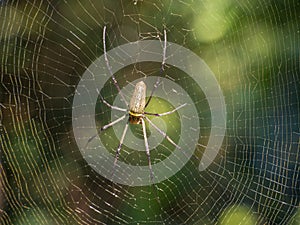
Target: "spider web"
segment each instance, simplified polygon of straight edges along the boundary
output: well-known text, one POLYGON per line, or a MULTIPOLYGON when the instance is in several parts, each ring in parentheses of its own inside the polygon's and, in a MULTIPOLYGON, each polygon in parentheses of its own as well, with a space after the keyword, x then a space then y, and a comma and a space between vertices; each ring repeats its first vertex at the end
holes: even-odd
MULTIPOLYGON (((1 164, 0 177, 0 224, 206 224, 300 224, 299 131, 299 37, 299 2, 291 0, 281 1, 234 0, 194 1, 148 1, 144 0, 118 1, 67 0, 63 1, 18 1, 0 0, 1 74, 0 99, 1 164), (158 40, 163 46, 163 30, 167 29, 167 40, 191 50, 205 61, 213 72, 225 97, 227 115, 226 133, 218 155, 207 169, 199 172, 199 163, 207 145, 211 130, 211 110, 204 92, 190 76, 177 68, 167 65, 164 72, 160 73, 160 63, 150 62, 134 63, 117 72, 115 76, 121 88, 128 86, 123 95, 129 100, 132 94, 130 90, 138 79, 144 80, 159 76, 175 83, 185 90, 198 113, 189 118, 199 123, 199 138, 192 157, 176 174, 154 185, 133 186, 114 183, 97 172, 94 168, 104 163, 100 158, 96 165, 91 165, 83 158, 74 136, 72 122, 73 97, 84 72, 103 53, 102 32, 104 25, 107 25, 107 50, 138 40, 158 40)), ((122 150, 118 161, 135 166, 147 166, 148 162, 143 147, 129 137, 122 150)), ((182 123, 187 116, 180 116, 179 111, 158 121, 175 143, 179 142, 182 123)), ((154 138, 155 148, 151 150, 152 165, 163 162, 175 151, 173 146, 157 134, 154 138)), ((163 81, 158 88, 164 94, 164 98, 154 96, 149 105, 150 112, 162 112, 174 109, 163 81)), ((99 138, 113 157, 119 140, 116 130, 110 129, 99 133, 99 138)), ((111 121, 112 110, 98 99, 95 108, 95 120, 98 128, 111 121)), ((99 92, 112 105, 120 96, 110 77, 99 92)), ((136 139, 143 141, 141 126, 129 126, 136 139)), ((111 65, 123 63, 121 57, 109 57, 111 65)), ((147 133, 151 136, 154 132, 147 123, 147 133)), ((91 138, 88 134, 82 133, 84 140, 91 138)), ((82 110, 82 117, 89 116, 82 110)), ((187 146, 192 143, 182 140, 187 146)), ((187 61, 187 67, 194 63, 187 61)), ((152 91, 149 85, 147 95, 152 91)), ((126 175, 132 179, 135 174, 126 175)), ((179 93, 175 87, 172 92, 179 93)))

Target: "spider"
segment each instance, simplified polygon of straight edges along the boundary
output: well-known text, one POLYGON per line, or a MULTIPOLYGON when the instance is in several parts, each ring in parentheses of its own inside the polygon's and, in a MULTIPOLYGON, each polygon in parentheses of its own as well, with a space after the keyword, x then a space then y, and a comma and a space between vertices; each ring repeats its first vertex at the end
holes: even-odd
MULTIPOLYGON (((113 82, 119 93, 121 97, 126 104, 128 109, 121 108, 110 104, 99 94, 102 101, 105 104, 113 110, 119 110, 117 111, 127 112, 123 116, 101 127, 99 131, 103 131, 123 120, 128 116, 128 119, 124 129, 118 146, 115 153, 114 165, 113 166, 112 177, 114 174, 115 170, 122 146, 129 124, 142 124, 143 135, 146 153, 148 160, 148 164, 150 173, 150 177, 152 184, 154 179, 154 174, 152 168, 150 153, 147 137, 146 129, 145 120, 152 126, 173 145, 177 148, 181 149, 168 135, 154 124, 146 115, 149 115, 159 117, 171 114, 178 110, 186 105, 186 103, 181 105, 170 111, 162 113, 156 113, 146 112, 145 110, 151 100, 153 94, 155 90, 158 86, 160 82, 159 76, 146 103, 146 84, 142 81, 138 82, 136 85, 129 103, 129 105, 122 92, 113 74, 107 57, 105 35, 106 37, 106 26, 104 26, 103 33, 103 40, 104 56, 107 68, 112 78, 113 82)), ((166 30, 164 30, 164 37, 163 58, 161 68, 161 74, 164 70, 166 55, 166 30)), ((87 145, 98 135, 96 134, 89 139, 86 145, 87 145)))

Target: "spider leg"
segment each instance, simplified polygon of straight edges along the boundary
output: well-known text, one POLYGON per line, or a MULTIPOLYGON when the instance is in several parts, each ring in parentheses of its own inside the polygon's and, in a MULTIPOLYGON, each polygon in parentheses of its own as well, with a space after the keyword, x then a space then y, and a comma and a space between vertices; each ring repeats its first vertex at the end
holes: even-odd
POLYGON ((154 92, 159 85, 160 81, 160 77, 157 77, 156 83, 154 85, 151 92, 150 97, 149 97, 145 106, 145 108, 146 108, 152 98, 154 92))
POLYGON ((163 53, 162 68, 161 68, 163 72, 164 68, 166 57, 167 42, 167 36, 165 28, 164 31, 164 42, 163 53))
POLYGON ((101 127, 100 129, 101 131, 105 130, 110 127, 123 120, 126 116, 126 114, 121 117, 115 120, 108 124, 101 127))
POLYGON ((119 156, 122 146, 125 136, 126 135, 129 123, 129 122, 128 120, 123 131, 123 133, 120 140, 118 147, 115 154, 115 158, 114 162, 113 169, 111 177, 113 177, 115 172, 115 169, 119 156))
MULTIPOLYGON (((176 144, 168 135, 154 124, 149 118, 145 117, 146 119, 150 124, 151 125, 163 136, 172 144, 178 149, 181 150, 181 147, 176 144)), ((186 155, 185 151, 182 151, 187 158, 190 158, 186 155)))
POLYGON ((146 154, 148 158, 148 162, 150 173, 150 178, 153 183, 154 175, 152 168, 150 153, 148 141, 147 137, 146 130, 145 122, 143 118, 141 118, 143 131, 144 141, 145 142, 146 154))
POLYGON ((101 94, 99 94, 101 99, 103 102, 104 103, 109 107, 112 109, 114 109, 120 111, 126 112, 127 110, 127 109, 116 107, 118 106, 114 106, 110 104, 105 100, 104 99, 101 94))
MULTIPOLYGON (((121 117, 113 121, 108 124, 101 127, 100 130, 101 131, 103 131, 117 123, 123 120, 126 116, 126 114, 121 117)), ((89 138, 85 146, 85 149, 89 143, 99 134, 97 132, 96 134, 89 138)))
POLYGON ((143 130, 144 142, 145 142, 146 154, 148 158, 148 161, 150 173, 150 177, 154 191, 155 197, 159 204, 160 202, 160 201, 157 194, 157 190, 156 185, 155 187, 153 180, 154 182, 154 174, 152 168, 150 153, 148 141, 147 137, 146 128, 145 122, 143 118, 141 118, 142 126, 143 130))
POLYGON ((168 135, 154 124, 149 118, 145 117, 148 122, 163 136, 172 144, 177 148, 180 149, 182 148, 176 144, 168 135))
POLYGON ((126 105, 128 106, 128 103, 125 98, 122 92, 121 91, 121 90, 116 79, 115 78, 114 74, 112 72, 111 67, 108 60, 106 49, 106 38, 105 40, 106 32, 106 26, 104 26, 103 31, 103 40, 104 56, 107 68, 108 69, 111 76, 114 84, 121 96, 126 105))
MULTIPOLYGON (((166 57, 167 40, 166 30, 164 28, 164 42, 163 53, 163 57, 160 73, 162 74, 164 70, 164 68, 166 57)), ((154 92, 158 86, 160 82, 160 77, 157 77, 156 83, 154 85, 150 95, 149 99, 148 99, 146 104, 145 107, 146 108, 150 101, 152 97, 154 92)))
POLYGON ((183 104, 170 111, 162 113, 154 113, 144 112, 144 114, 148 115, 159 116, 157 117, 168 115, 173 113, 186 105, 188 104, 186 103, 183 104))

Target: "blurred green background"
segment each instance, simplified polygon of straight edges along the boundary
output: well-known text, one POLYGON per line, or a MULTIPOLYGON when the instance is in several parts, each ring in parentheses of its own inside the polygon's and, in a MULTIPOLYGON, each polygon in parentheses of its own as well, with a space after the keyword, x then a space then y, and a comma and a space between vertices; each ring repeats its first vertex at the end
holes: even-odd
MULTIPOLYGON (((1 74, 0 97, 0 152, 1 156, 0 185, 0 224, 218 224, 300 224, 299 202, 300 198, 299 141, 300 39, 300 2, 291 0, 280 1, 274 0, 261 1, 255 0, 189 0, 185 1, 109 0, 105 1, 79 0, 52 1, 42 0, 0 0, 0 64, 1 74), (204 94, 188 75, 167 65, 165 73, 189 93, 199 113, 196 117, 200 123, 199 145, 189 163, 176 175, 156 185, 160 202, 157 202, 152 187, 132 187, 113 184, 95 172, 83 159, 74 139, 72 128, 72 102, 76 86, 87 67, 103 53, 102 33, 103 25, 107 25, 107 46, 108 50, 123 44, 139 40, 161 40, 166 28, 168 40, 191 50, 205 61, 215 75, 225 97, 227 112, 227 125, 226 134, 220 154, 206 171, 198 172, 198 165, 210 133, 210 110, 204 94)), ((138 78, 159 75, 160 64, 150 62, 126 67, 115 75, 121 87, 138 78)), ((143 152, 136 152, 125 147, 119 159, 125 162, 147 166, 147 159, 143 152)), ((156 151, 151 151, 152 163, 159 162, 169 155, 173 147, 164 142, 156 151)), ((110 121, 110 109, 99 102, 96 109, 97 126, 110 121)), ((164 119, 169 128, 168 133, 174 140, 178 140, 178 118, 176 114, 164 119)), ((111 80, 104 86, 105 99, 111 104, 118 93, 111 80)), ((113 154, 118 142, 112 131, 100 135, 113 154)), ((168 103, 155 98, 149 107, 152 111, 158 108, 162 111, 170 109, 168 103)), ((142 138, 140 127, 132 127, 138 137, 142 138)))

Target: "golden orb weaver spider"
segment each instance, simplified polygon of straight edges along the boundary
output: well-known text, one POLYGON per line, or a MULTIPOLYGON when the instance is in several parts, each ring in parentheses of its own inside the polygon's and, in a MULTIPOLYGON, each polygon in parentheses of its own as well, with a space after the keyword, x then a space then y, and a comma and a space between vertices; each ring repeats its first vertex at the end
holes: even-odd
MULTIPOLYGON (((146 153, 148 160, 148 164, 150 172, 150 178, 153 185, 154 174, 152 168, 150 153, 146 130, 145 120, 174 146, 179 149, 181 149, 168 135, 154 124, 146 115, 150 115, 159 117, 171 114, 178 110, 186 105, 186 103, 181 105, 170 111, 162 113, 154 113, 146 112, 145 109, 148 105, 152 97, 155 90, 158 86, 160 82, 159 76, 155 83, 150 95, 146 103, 146 84, 142 81, 138 82, 135 86, 135 88, 131 98, 129 104, 125 98, 111 69, 108 59, 106 49, 106 43, 105 39, 106 35, 106 26, 104 26, 103 33, 103 41, 104 55, 106 66, 112 78, 113 82, 125 104, 127 105, 128 109, 121 108, 110 104, 99 94, 102 101, 106 105, 113 110, 119 110, 117 111, 127 112, 123 116, 101 127, 99 131, 103 131, 123 120, 128 116, 129 117, 125 126, 118 146, 116 150, 112 174, 112 178, 113 177, 117 163, 123 143, 129 124, 141 124, 142 126, 145 147, 146 153)), ((163 58, 161 66, 161 74, 164 70, 164 67, 166 58, 166 54, 167 40, 166 30, 164 30, 164 39, 163 54, 163 58)), ((86 146, 95 138, 98 134, 96 134, 88 139, 86 146)))

